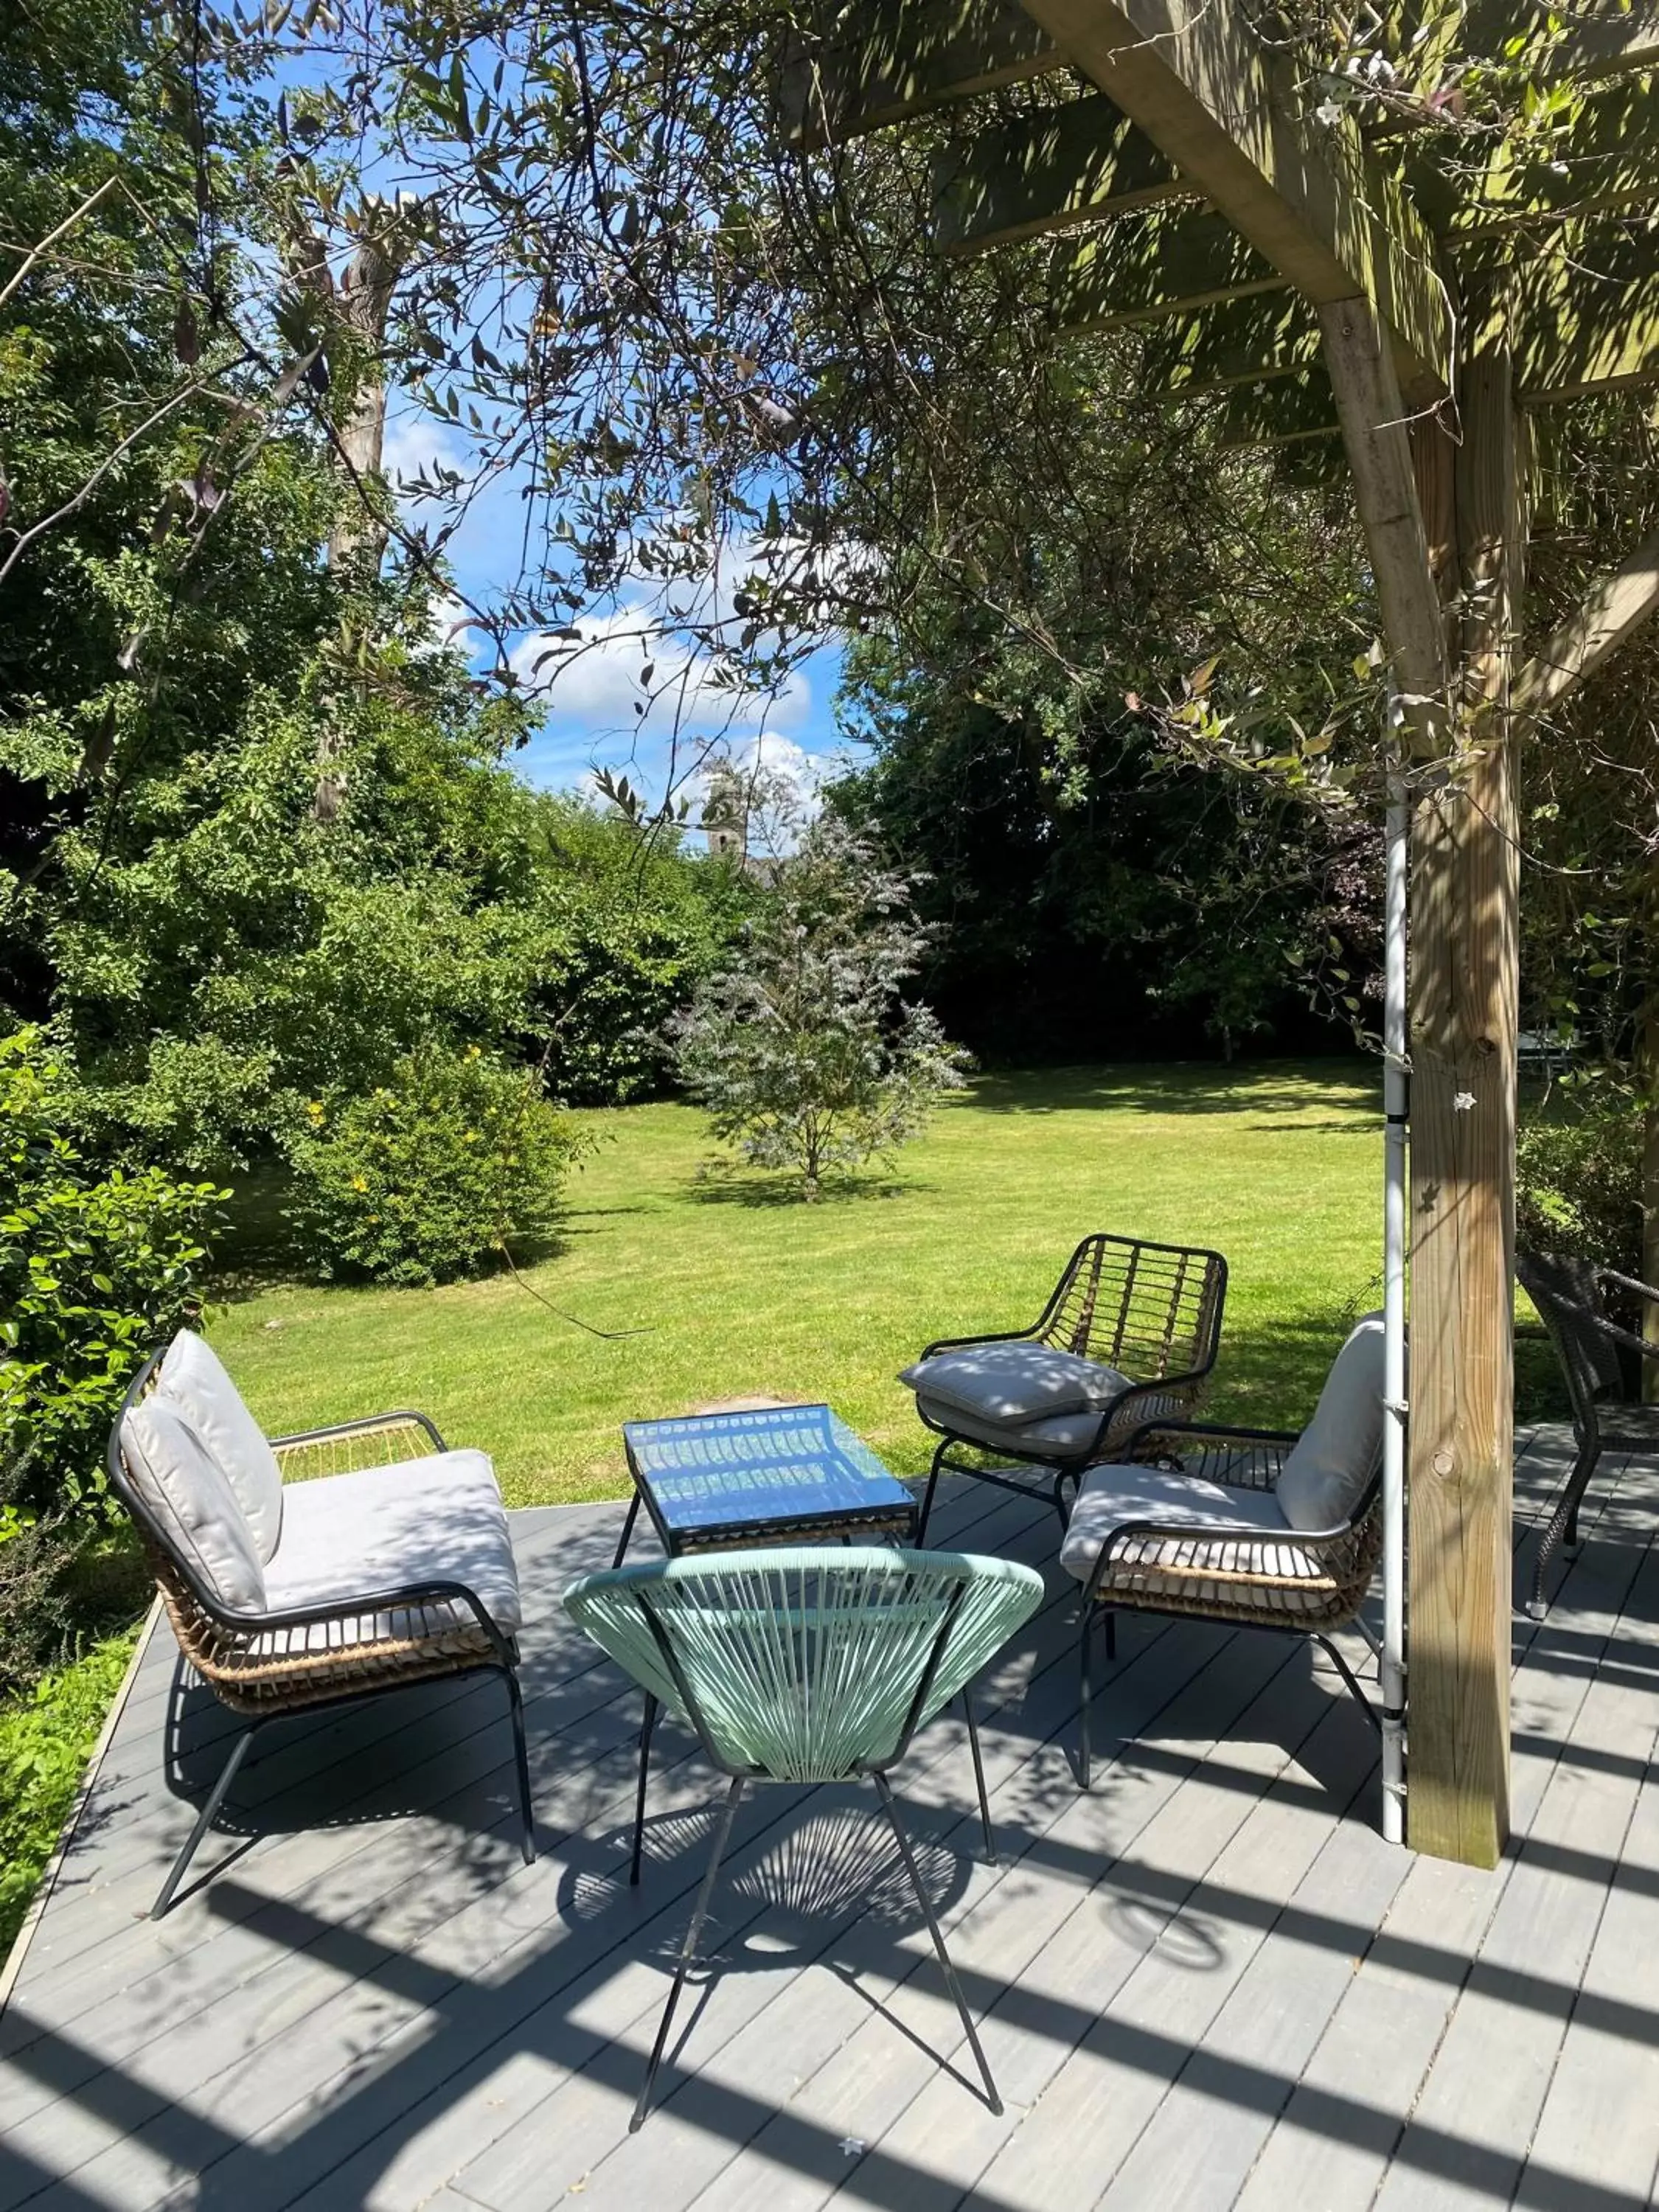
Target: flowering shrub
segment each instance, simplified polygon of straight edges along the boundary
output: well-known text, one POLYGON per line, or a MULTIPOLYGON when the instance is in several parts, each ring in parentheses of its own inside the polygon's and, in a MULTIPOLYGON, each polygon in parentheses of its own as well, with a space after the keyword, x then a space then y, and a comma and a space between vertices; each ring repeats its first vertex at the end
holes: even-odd
POLYGON ((311 1102, 306 1130, 289 1145, 297 1190, 289 1212, 311 1261, 320 1269, 399 1285, 422 1286, 477 1273, 514 1240, 545 1238, 556 1222, 564 1177, 586 1146, 569 1119, 550 1104, 533 1075, 487 1057, 475 1047, 461 1054, 432 1044, 405 1055, 388 1083, 360 1097, 311 1102))

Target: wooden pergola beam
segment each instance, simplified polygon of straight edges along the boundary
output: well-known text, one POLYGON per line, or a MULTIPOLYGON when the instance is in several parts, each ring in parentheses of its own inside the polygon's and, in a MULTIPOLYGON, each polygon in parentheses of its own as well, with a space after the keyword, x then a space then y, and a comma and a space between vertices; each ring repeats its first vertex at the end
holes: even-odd
POLYGON ((1092 94, 984 133, 966 145, 941 152, 934 167, 934 245, 948 256, 975 252, 1047 233, 1057 233, 1187 194, 1170 163, 1147 137, 1103 95, 1092 94))
POLYGON ((1224 452, 1277 448, 1340 437, 1340 430, 1334 404, 1323 375, 1289 379, 1262 386, 1241 386, 1215 395, 1206 412, 1212 414, 1219 447, 1224 452))
POLYGON ((1406 392, 1417 402, 1444 392, 1450 371, 1451 319, 1431 238, 1397 181, 1364 145, 1357 125, 1345 114, 1327 126, 1310 118, 1296 87, 1252 33, 1240 10, 1206 0, 1023 0, 1024 6, 1070 61, 1147 133, 1182 177, 1311 302, 1322 306, 1359 296, 1370 303, 1388 331, 1406 392))
POLYGON ((1366 301, 1351 298, 1319 309, 1323 352, 1352 474, 1410 748, 1419 758, 1442 758, 1449 749, 1449 665, 1445 627, 1415 479, 1407 412, 1381 320, 1366 301))
POLYGON ((1222 218, 1202 210, 1176 209, 1113 223, 1078 243, 1061 242, 1055 249, 1050 282, 1052 312, 1056 326, 1073 335, 1182 314, 1214 302, 1285 289, 1285 279, 1222 218))
POLYGON ((1511 39, 1533 33, 1534 72, 1537 82, 1589 81, 1659 67, 1659 8, 1650 0, 1599 0, 1570 8, 1534 0, 1517 8, 1515 0, 1474 0, 1466 15, 1462 44, 1473 52, 1501 52, 1511 39))
POLYGON ((785 141, 806 151, 847 140, 978 93, 1052 73, 1064 66, 1063 59, 1040 27, 1012 0, 883 0, 883 5, 826 9, 822 40, 799 47, 786 59, 778 88, 778 102, 785 141))
POLYGON ((1321 362, 1321 340, 1317 325, 1304 303, 1291 292, 1280 292, 1224 301, 1195 313, 1172 331, 1167 342, 1152 353, 1146 368, 1149 377, 1171 397, 1184 398, 1302 374, 1321 362))
POLYGON ((1659 234, 1650 229, 1571 224, 1550 237, 1544 249, 1526 258, 1520 272, 1516 301, 1515 374, 1519 401, 1534 405, 1659 381, 1659 234))
POLYGON ((1515 680, 1512 702, 1516 711, 1531 717, 1541 716, 1562 702, 1642 623, 1659 608, 1659 530, 1644 539, 1620 566, 1595 581, 1577 608, 1532 655, 1515 680))
POLYGON ((1645 74, 1609 82, 1572 108, 1542 147, 1531 137, 1518 145, 1506 137, 1473 177, 1448 170, 1433 142, 1407 163, 1407 173, 1413 198, 1430 226, 1449 242, 1496 234, 1525 222, 1650 205, 1659 197, 1659 87, 1645 74))

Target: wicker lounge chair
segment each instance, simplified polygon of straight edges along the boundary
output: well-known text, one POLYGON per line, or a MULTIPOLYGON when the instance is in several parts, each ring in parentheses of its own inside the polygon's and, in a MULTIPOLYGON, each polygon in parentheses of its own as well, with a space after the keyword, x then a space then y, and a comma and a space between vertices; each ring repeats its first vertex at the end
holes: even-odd
POLYGON ((1078 1245, 1038 1321, 1023 1331, 936 1341, 899 1377, 915 1391, 920 1418, 943 1439, 934 1453, 920 1521, 924 1535, 939 1476, 947 1471, 975 1476, 1024 1495, 1048 1494, 1065 1524, 1066 1491, 1089 1466, 1121 1455, 1128 1437, 1151 1420, 1190 1415, 1197 1407, 1217 1354, 1227 1283, 1227 1266, 1219 1253, 1097 1233, 1078 1245), (1020 1465, 1042 1472, 1022 1476, 1020 1465))
POLYGON ((752 1783, 814 1784, 870 1779, 879 1796, 994 2112, 1003 2109, 887 1780, 919 1728, 959 1693, 1042 1601, 1042 1581, 1030 1567, 957 1554, 875 1548, 769 1548, 605 1571, 574 1583, 564 1597, 572 1617, 659 1704, 687 1722, 730 1786, 630 2124, 641 2125, 741 1801, 752 1783))
POLYGON ((1627 1310, 1659 1302, 1659 1289, 1581 1258, 1545 1255, 1524 1251, 1516 1255, 1516 1274, 1544 1323, 1567 1382, 1577 1454, 1535 1554, 1528 1612, 1535 1619, 1546 1613, 1545 1582, 1551 1559, 1562 1546, 1577 1547, 1578 1510, 1602 1451, 1607 1448, 1650 1453, 1659 1449, 1659 1406, 1647 1406, 1632 1398, 1620 1351, 1638 1361, 1659 1358, 1659 1351, 1609 1314, 1607 1291, 1627 1310))
POLYGON ((505 1514, 489 1459, 477 1451, 450 1450, 423 1414, 400 1412, 268 1441, 203 1339, 183 1331, 165 1352, 147 1360, 131 1384, 111 1436, 107 1462, 112 1484, 138 1528, 183 1656, 217 1698, 246 1722, 162 1887, 150 1917, 165 1914, 196 1849, 216 1815, 257 1731, 273 1720, 343 1705, 422 1680, 483 1669, 501 1673, 510 1700, 526 1863, 534 1860, 533 1824, 514 1636, 521 1622, 518 1577, 505 1514), (284 1480, 299 1469, 319 1473, 315 1480, 284 1480))
POLYGON ((1381 1723, 1331 1634, 1356 1623, 1376 1645, 1359 1618, 1382 1548, 1380 1480, 1383 1416, 1382 1316, 1370 1315, 1357 1324, 1334 1364, 1313 1419, 1300 1434, 1193 1423, 1158 1423, 1132 1439, 1133 1462, 1092 1468, 1084 1480, 1060 1553, 1061 1563, 1084 1586, 1079 1644, 1080 1698, 1079 1784, 1091 1781, 1091 1644, 1096 1628, 1103 1619, 1109 1657, 1115 1656, 1114 1615, 1117 1609, 1157 1612, 1310 1636, 1324 1647, 1374 1727, 1381 1723))

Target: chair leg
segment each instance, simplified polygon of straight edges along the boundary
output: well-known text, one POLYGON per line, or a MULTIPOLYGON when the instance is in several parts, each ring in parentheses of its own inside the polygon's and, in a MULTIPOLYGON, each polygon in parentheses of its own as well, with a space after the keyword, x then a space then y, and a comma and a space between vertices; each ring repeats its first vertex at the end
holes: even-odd
POLYGON ((744 1778, 738 1775, 732 1778, 717 1829, 710 1859, 682 1946, 672 1985, 663 2013, 645 2075, 629 2124, 629 2133, 638 2130, 647 2116, 652 2092, 687 1974, 696 1960, 702 1927, 708 1913, 720 1867, 728 1844, 735 1816, 746 1787, 744 1778))
POLYGON ((1082 1603, 1079 1638, 1079 1731, 1078 1770, 1079 1788, 1085 1792, 1090 1789, 1091 1771, 1091 1708, 1093 1685, 1092 1679, 1091 1633, 1093 1626, 1093 1609, 1086 1599, 1082 1603))
POLYGON ((535 1863, 534 1814, 532 1796, 521 1691, 514 1670, 505 1669, 514 1741, 515 1761, 520 1793, 522 1825, 521 1850, 524 1863, 527 1866, 535 1863))
POLYGON ((629 1877, 630 1887, 636 1887, 640 1882, 649 1755, 653 1734, 659 1710, 659 1702, 653 1694, 647 1692, 640 1741, 640 1758, 635 1824, 629 1877))
POLYGON ((949 1437, 942 1439, 933 1454, 917 1525, 915 1541, 918 1549, 925 1543, 928 1523, 938 1482, 950 1441, 949 1437))
POLYGON ((910 1883, 921 1909, 948 1990, 953 1998, 985 2085, 988 2102, 994 2114, 1000 2115, 1004 2109, 964 1996, 948 1954, 941 1932, 912 1853, 890 1784, 884 1773, 878 1772, 872 1777, 890 1822, 910 1883))
POLYGON ((1548 1565, 1565 1538, 1576 1541, 1577 1511, 1601 1455, 1599 1443, 1592 1443, 1583 1445, 1541 1540, 1534 1564, 1532 1589, 1527 1610, 1534 1620, 1544 1619, 1548 1608, 1544 1592, 1548 1565))
POLYGON ((178 1887, 198 1846, 216 1817, 261 1722, 256 1720, 236 1738, 223 1767, 165 1881, 149 1917, 157 1921, 169 1911, 178 1887))
POLYGON ((1382 1720, 1366 1694, 1364 1687, 1334 1641, 1322 1634, 1314 1638, 1325 1650, 1373 1728, 1381 1735, 1382 1720))
POLYGON ((964 1688, 961 1699, 968 1731, 985 1844, 986 1863, 994 1867, 999 1863, 993 1831, 979 1736, 969 1694, 964 1688))

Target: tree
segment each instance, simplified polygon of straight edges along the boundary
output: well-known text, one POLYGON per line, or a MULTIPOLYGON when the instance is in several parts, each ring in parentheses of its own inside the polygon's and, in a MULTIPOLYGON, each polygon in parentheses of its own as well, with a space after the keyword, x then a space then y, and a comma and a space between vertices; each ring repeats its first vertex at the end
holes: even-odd
POLYGON ((776 864, 770 887, 741 943, 740 964, 708 980, 669 1030, 678 1079, 709 1114, 713 1133, 751 1166, 796 1171, 805 1199, 817 1200, 825 1175, 887 1154, 920 1133, 939 1094, 962 1086, 966 1055, 948 1042, 930 1009, 904 1001, 901 988, 915 972, 932 933, 914 918, 911 882, 884 866, 869 836, 827 815, 805 833, 795 854, 776 864))

